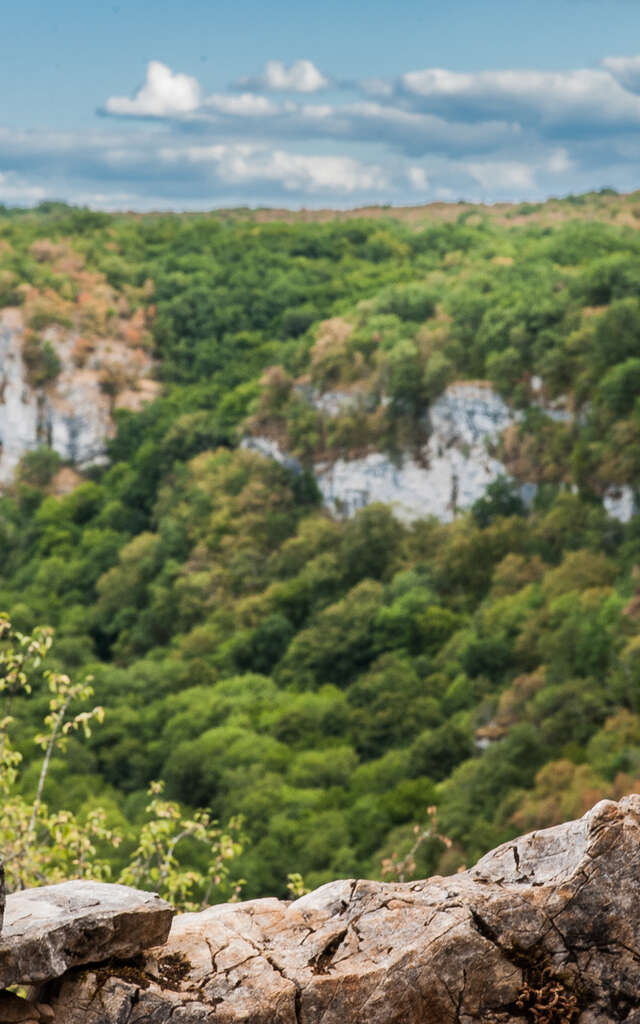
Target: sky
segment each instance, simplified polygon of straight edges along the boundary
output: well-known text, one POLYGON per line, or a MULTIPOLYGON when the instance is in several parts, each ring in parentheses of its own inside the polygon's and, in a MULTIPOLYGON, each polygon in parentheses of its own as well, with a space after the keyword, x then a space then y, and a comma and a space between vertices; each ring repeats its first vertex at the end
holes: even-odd
POLYGON ((634 0, 450 0, 447 6, 427 0, 297 0, 181 0, 104 0, 97 6, 74 0, 4 0, 0 36, 0 203, 23 206, 54 198, 98 209, 208 209, 221 206, 350 207, 373 203, 416 204, 441 200, 530 201, 607 187, 628 191, 640 187, 640 2, 634 0))

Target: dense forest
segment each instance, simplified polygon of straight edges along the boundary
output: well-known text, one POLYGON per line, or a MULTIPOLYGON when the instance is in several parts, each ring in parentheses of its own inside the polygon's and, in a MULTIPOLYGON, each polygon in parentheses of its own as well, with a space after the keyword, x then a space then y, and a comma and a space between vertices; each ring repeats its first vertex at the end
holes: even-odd
MULTIPOLYGON (((52 493, 61 459, 47 447, 28 453, 0 499, 0 606, 23 631, 44 623, 55 628, 54 664, 77 678, 89 673, 106 717, 86 742, 74 735, 51 769, 44 794, 51 807, 73 807, 81 817, 100 805, 125 836, 143 816, 150 781, 164 779, 167 793, 188 808, 204 807, 221 822, 241 814, 248 843, 234 866, 248 896, 286 893, 287 874, 299 871, 309 887, 335 877, 380 876, 385 859, 405 856, 436 806, 439 832, 415 849, 415 874, 448 873, 520 832, 576 816, 601 797, 622 795, 640 787, 640 515, 623 524, 607 514, 602 499, 607 488, 640 482, 640 196, 595 195, 494 211, 461 206, 410 217, 383 210, 368 216, 275 219, 246 211, 182 215, 106 215, 49 202, 34 210, 0 210, 0 306, 28 305, 31 331, 25 356, 44 386, 57 372, 55 355, 41 336, 48 323, 68 324, 80 302, 85 340, 105 329, 118 307, 140 315, 162 392, 140 412, 119 411, 106 465, 87 470, 68 494, 52 493), (425 412, 448 384, 464 379, 487 379, 521 415, 500 453, 509 473, 451 524, 427 518, 406 526, 384 504, 372 504, 346 520, 328 515, 321 504, 311 460, 372 450, 409 451, 425 431, 425 412), (336 386, 361 389, 372 399, 327 421, 304 394, 336 386), (302 468, 298 471, 240 446, 245 433, 257 427, 273 431, 302 468), (532 400, 532 381, 538 377, 550 402, 561 396, 573 413, 568 419, 548 417, 532 400), (538 484, 534 502, 525 508, 516 485, 525 480, 538 484), (87 289, 109 301, 86 300, 87 289)), ((33 742, 48 700, 38 683, 15 711, 15 741, 25 756, 24 795, 34 792, 38 772, 33 742)), ((116 869, 128 851, 126 843, 109 854, 116 869)))

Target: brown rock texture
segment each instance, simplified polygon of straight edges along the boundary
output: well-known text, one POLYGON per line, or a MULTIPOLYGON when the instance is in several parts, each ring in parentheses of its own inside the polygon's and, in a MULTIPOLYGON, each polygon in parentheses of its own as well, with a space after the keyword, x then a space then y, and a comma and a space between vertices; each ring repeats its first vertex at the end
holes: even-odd
POLYGON ((3 863, 0 860, 0 932, 2 929, 5 905, 5 872, 3 863))
POLYGON ((495 849, 470 870, 452 877, 402 884, 338 880, 290 904, 271 899, 221 906, 175 918, 167 946, 150 950, 136 963, 114 964, 99 970, 73 971, 38 994, 65 1024, 193 1024, 456 1024, 511 1022, 603 1024, 618 1021, 640 1023, 640 795, 600 802, 583 819, 531 834, 495 849))
POLYGON ((132 957, 146 947, 166 941, 173 915, 173 908, 155 894, 140 891, 126 886, 85 881, 72 881, 9 894, 6 901, 4 923, 0 939, 0 989, 16 984, 39 983, 59 977, 69 968, 81 964, 94 963, 114 957, 132 957))
POLYGON ((52 1009, 45 1005, 35 1003, 12 992, 6 991, 0 991, 0 1021, 4 1024, 37 1024, 41 1021, 55 1023, 52 1009))

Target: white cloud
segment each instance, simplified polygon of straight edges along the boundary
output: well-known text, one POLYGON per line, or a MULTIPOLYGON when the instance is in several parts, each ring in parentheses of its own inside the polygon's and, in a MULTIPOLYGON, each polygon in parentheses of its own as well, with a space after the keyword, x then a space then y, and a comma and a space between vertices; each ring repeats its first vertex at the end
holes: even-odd
POLYGON ((569 158, 567 150, 563 148, 560 148, 551 153, 546 162, 546 169, 550 172, 556 174, 561 174, 570 171, 573 165, 572 161, 569 158))
POLYGON ((513 197, 533 194, 538 188, 537 173, 564 174, 574 167, 565 148, 558 148, 545 155, 539 154, 529 162, 510 160, 495 160, 471 162, 466 164, 466 169, 472 178, 476 182, 491 195, 498 196, 509 195, 513 197))
POLYGON ((7 202, 11 204, 25 204, 29 205, 44 199, 46 194, 44 188, 40 186, 29 185, 22 179, 12 172, 0 172, 0 203, 7 202))
POLYGON ((316 120, 327 119, 336 113, 336 109, 330 105, 314 104, 305 104, 302 108, 302 116, 316 120))
POLYGON ((388 97, 392 96, 394 90, 393 85, 390 81, 380 78, 369 78, 360 83, 360 86, 365 93, 369 95, 381 97, 388 97))
POLYGON ((351 205, 377 200, 414 202, 427 192, 432 197, 500 199, 542 198, 547 192, 578 191, 610 185, 626 191, 636 187, 640 148, 640 57, 606 57, 598 68, 555 72, 514 70, 462 73, 436 67, 410 72, 396 80, 331 81, 308 60, 288 65, 271 60, 261 75, 239 87, 207 95, 193 76, 177 73, 159 61, 150 62, 144 83, 131 98, 111 96, 103 113, 148 119, 137 131, 110 123, 102 133, 16 132, 0 128, 0 200, 30 203, 53 194, 107 206, 109 201, 141 208, 152 201, 162 208, 185 208, 217 203, 351 205), (318 90, 332 85, 330 98, 318 90))
POLYGON ((455 119, 469 119, 497 117, 515 118, 527 122, 532 119, 552 124, 574 122, 587 123, 640 124, 640 98, 626 91, 617 79, 607 70, 580 69, 560 72, 513 70, 461 73, 439 68, 431 68, 404 74, 399 83, 400 91, 418 103, 422 109, 437 111, 455 119))
POLYGON ((354 192, 389 188, 390 182, 387 174, 378 165, 368 165, 347 156, 304 155, 278 150, 272 150, 248 144, 217 144, 210 146, 188 146, 186 150, 162 149, 161 156, 168 161, 186 160, 195 164, 209 164, 220 179, 230 185, 266 182, 277 184, 287 191, 299 191, 307 193, 328 192, 348 194, 354 192))
POLYGON ((138 90, 133 99, 125 97, 112 97, 107 100, 104 109, 108 114, 123 115, 165 117, 188 114, 194 111, 200 106, 201 92, 199 84, 195 78, 185 74, 172 72, 170 68, 158 61, 149 61, 145 82, 138 90))
POLYGON ((407 171, 407 176, 412 188, 419 191, 423 191, 427 189, 429 185, 427 175, 424 168, 417 166, 410 166, 407 171))
POLYGON ((245 78, 240 81, 240 87, 247 87, 254 90, 278 91, 308 93, 315 92, 329 86, 329 81, 309 59, 299 59, 287 68, 283 62, 276 60, 268 61, 262 74, 258 76, 245 78))
POLYGON ((81 192, 74 196, 74 202, 80 205, 87 205, 91 207, 106 211, 113 211, 130 208, 135 208, 141 197, 132 192, 121 192, 112 191, 108 192, 81 192))
POLYGON ((516 192, 529 191, 536 188, 534 169, 530 165, 515 161, 489 161, 485 162, 476 162, 467 164, 467 169, 472 178, 485 189, 495 192, 507 191, 516 192))
POLYGON ((608 57, 602 60, 602 66, 608 70, 621 84, 625 88, 633 92, 640 92, 640 56, 633 56, 629 57, 608 57))
POLYGON ((267 98, 250 92, 246 92, 239 95, 214 94, 206 98, 203 104, 203 108, 227 115, 245 117, 272 115, 278 112, 278 108, 267 98))
POLYGON ((400 123, 413 126, 417 128, 432 121, 422 114, 400 108, 396 106, 370 101, 364 101, 347 105, 343 108, 344 112, 355 117, 400 123))
POLYGON ((336 108, 336 125, 342 121, 344 129, 342 138, 353 138, 363 141, 378 141, 417 157, 432 153, 467 154, 491 151, 500 146, 511 145, 519 141, 521 134, 520 125, 506 121, 452 122, 433 114, 408 110, 395 103, 385 103, 366 100, 336 108))

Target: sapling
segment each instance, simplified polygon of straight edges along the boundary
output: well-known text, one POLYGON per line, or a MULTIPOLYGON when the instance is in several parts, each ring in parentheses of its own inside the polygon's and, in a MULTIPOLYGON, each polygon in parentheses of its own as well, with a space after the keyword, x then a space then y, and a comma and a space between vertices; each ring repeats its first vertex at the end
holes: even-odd
MULTIPOLYGON (((92 721, 102 722, 104 711, 99 705, 87 710, 73 711, 76 705, 88 702, 93 695, 91 676, 74 684, 68 675, 41 667, 53 643, 53 631, 38 627, 30 636, 14 629, 7 614, 0 614, 0 693, 6 697, 0 727, 0 848, 5 866, 8 891, 73 878, 110 879, 112 872, 111 864, 99 851, 119 846, 123 836, 107 824, 107 812, 99 806, 80 816, 67 809, 50 812, 43 798, 54 752, 65 752, 69 737, 76 731, 90 737, 92 721), (31 802, 17 791, 23 755, 12 747, 9 732, 13 719, 11 712, 15 698, 31 694, 33 674, 39 674, 49 688, 49 710, 44 720, 45 729, 34 737, 43 754, 35 794, 31 802)), ((129 862, 117 878, 119 882, 156 890, 183 910, 201 909, 213 901, 238 900, 245 880, 233 878, 231 863, 242 851, 241 819, 233 817, 224 830, 203 809, 187 815, 179 804, 162 798, 164 783, 160 780, 150 785, 149 819, 141 825, 134 839, 136 845, 129 862), (204 872, 181 861, 181 853, 193 854, 195 845, 206 849, 207 866, 204 872)))

